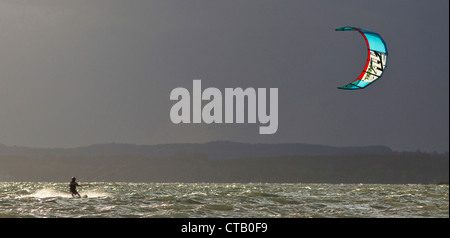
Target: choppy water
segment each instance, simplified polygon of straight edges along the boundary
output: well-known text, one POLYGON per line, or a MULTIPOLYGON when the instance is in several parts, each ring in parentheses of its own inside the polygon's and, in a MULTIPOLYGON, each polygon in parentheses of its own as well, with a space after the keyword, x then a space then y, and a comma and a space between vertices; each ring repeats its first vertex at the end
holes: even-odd
POLYGON ((163 217, 209 217, 220 218, 301 217, 449 217, 449 185, 392 185, 370 184, 289 184, 269 183, 233 184, 211 183, 90 183, 78 189, 81 194, 89 198, 73 199, 68 192, 68 183, 40 183, 18 182, 1 182, 0 187, 0 217, 163 217))

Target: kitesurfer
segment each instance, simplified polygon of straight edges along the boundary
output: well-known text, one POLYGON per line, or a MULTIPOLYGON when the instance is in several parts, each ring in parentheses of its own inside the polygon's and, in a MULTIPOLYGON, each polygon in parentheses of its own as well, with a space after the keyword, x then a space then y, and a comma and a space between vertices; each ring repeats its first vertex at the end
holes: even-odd
POLYGON ((72 179, 69 186, 70 186, 70 190, 72 197, 78 196, 76 197, 81 197, 81 195, 77 192, 76 187, 78 186, 82 186, 80 185, 76 182, 76 178, 74 177, 72 177, 72 179))

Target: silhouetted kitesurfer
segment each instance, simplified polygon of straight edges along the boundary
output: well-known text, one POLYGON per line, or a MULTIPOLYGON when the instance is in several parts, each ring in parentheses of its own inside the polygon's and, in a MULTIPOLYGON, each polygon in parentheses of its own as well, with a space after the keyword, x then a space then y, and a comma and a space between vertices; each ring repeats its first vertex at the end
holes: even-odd
POLYGON ((80 185, 75 181, 77 179, 74 177, 72 177, 72 182, 71 180, 69 187, 70 185, 70 191, 72 195, 72 197, 81 197, 81 195, 77 192, 76 187, 78 186, 82 186, 80 185))

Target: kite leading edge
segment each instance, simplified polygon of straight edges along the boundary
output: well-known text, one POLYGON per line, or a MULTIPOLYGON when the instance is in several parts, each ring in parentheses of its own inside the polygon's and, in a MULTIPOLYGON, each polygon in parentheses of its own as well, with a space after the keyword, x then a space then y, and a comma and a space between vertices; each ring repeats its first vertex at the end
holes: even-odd
POLYGON ((387 59, 388 53, 386 45, 384 41, 379 34, 361 28, 355 27, 351 27, 347 26, 336 29, 336 31, 358 31, 365 39, 368 50, 368 55, 366 64, 362 72, 357 79, 350 83, 342 87, 338 87, 338 89, 347 89, 345 90, 361 89, 366 87, 381 77, 387 65, 387 59))

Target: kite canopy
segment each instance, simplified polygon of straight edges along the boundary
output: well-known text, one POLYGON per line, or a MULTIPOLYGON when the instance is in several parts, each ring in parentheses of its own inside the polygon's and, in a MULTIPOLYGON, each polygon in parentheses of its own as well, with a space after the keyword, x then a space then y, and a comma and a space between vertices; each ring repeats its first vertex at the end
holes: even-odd
POLYGON ((340 89, 361 89, 366 87, 381 77, 386 67, 387 63, 387 57, 388 53, 386 45, 384 41, 379 34, 361 28, 355 27, 351 27, 347 26, 336 29, 336 31, 358 31, 365 39, 368 50, 368 56, 366 64, 362 72, 357 79, 350 83, 342 87, 337 87, 340 89))

